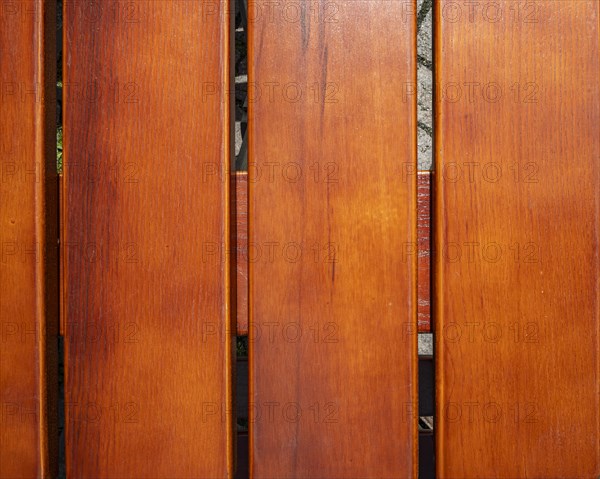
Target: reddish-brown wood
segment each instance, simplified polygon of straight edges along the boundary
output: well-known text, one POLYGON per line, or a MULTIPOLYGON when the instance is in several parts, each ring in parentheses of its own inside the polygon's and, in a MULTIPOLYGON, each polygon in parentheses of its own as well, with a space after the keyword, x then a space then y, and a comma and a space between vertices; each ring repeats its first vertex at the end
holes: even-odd
POLYGON ((439 478, 598 478, 600 474, 599 328, 600 282, 600 90, 599 5, 597 1, 518 2, 503 0, 466 7, 458 2, 441 0, 436 3, 436 138, 435 275, 437 386, 437 469, 439 478))
POLYGON ((416 81, 416 26, 415 3, 355 0, 346 2, 310 2, 286 9, 265 0, 253 3, 249 20, 249 81, 255 88, 249 101, 250 273, 250 423, 251 478, 407 478, 417 474, 417 304, 417 261, 416 100, 406 89, 416 81))
MULTIPOLYGON (((242 336, 248 334, 248 241, 247 230, 248 226, 247 179, 247 172, 238 172, 233 177, 236 191, 235 195, 235 208, 231 208, 235 216, 232 220, 232 241, 234 245, 236 266, 236 288, 237 304, 236 308, 237 328, 237 335, 242 336)), ((418 215, 418 331, 424 333, 431 332, 430 315, 430 264, 431 186, 431 171, 418 171, 418 199, 417 203, 418 215)))
POLYGON ((65 2, 65 105, 64 238, 66 365, 66 457, 69 478, 223 478, 232 476, 231 329, 229 325, 229 111, 226 92, 229 79, 229 17, 225 2, 65 2))
POLYGON ((417 196, 418 221, 417 226, 418 248, 418 285, 417 289, 418 297, 418 331, 425 333, 431 332, 431 319, 430 315, 431 303, 431 293, 430 289, 431 275, 431 253, 430 255, 431 243, 430 231, 431 225, 431 172, 427 171, 418 171, 417 196))
POLYGON ((58 239, 56 153, 55 146, 56 134, 55 3, 38 0, 27 0, 18 2, 4 2, 0 9, 0 338, 0 478, 45 478, 55 476, 58 454, 57 412, 58 266, 58 239))
POLYGON ((234 246, 235 255, 236 305, 235 313, 237 334, 241 336, 248 334, 248 291, 249 287, 248 282, 248 184, 246 172, 239 172, 233 175, 235 188, 235 205, 232 209, 236 216, 232 220, 232 242, 234 246))

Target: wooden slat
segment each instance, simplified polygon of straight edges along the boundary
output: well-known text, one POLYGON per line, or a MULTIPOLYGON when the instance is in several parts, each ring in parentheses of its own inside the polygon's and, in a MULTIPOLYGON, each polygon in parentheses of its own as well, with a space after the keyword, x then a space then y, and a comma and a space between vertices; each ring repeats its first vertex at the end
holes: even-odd
POLYGON ((235 188, 235 207, 231 209, 235 214, 235 218, 232 218, 232 242, 234 246, 235 255, 236 305, 235 313, 237 332, 239 336, 248 335, 248 293, 249 289, 248 276, 248 177, 246 172, 239 172, 233 175, 235 188))
MULTIPOLYGON (((435 479, 434 444, 434 436, 432 431, 421 431, 418 438, 419 444, 419 479, 435 479)), ((247 432, 239 432, 237 438, 237 463, 235 479, 246 479, 249 477, 248 450, 248 436, 247 432)), ((388 440, 393 443, 395 438, 389 436, 388 440)))
POLYGON ((427 171, 418 171, 418 192, 417 208, 418 214, 417 232, 418 244, 417 248, 418 254, 418 285, 417 289, 418 297, 418 331, 425 333, 431 332, 431 290, 430 286, 431 278, 431 237, 430 233, 431 229, 431 172, 427 171))
MULTIPOLYGON (((236 268, 236 303, 237 335, 243 336, 248 334, 248 210, 247 194, 248 186, 246 172, 238 172, 233 177, 236 191, 235 196, 235 208, 231 208, 235 216, 232 220, 234 227, 232 231, 232 241, 234 245, 236 268)), ((431 171, 418 171, 418 232, 418 331, 424 333, 431 332, 430 307, 430 283, 431 279, 430 270, 430 252, 431 242, 430 238, 431 214, 431 171)))
POLYGON ((141 1, 133 2, 65 2, 65 217, 66 446, 67 474, 73 478, 223 478, 232 476, 231 333, 229 323, 229 121, 226 92, 229 80, 228 43, 229 16, 224 2, 172 1, 141 1))
POLYGON ((416 227, 416 97, 405 90, 416 82, 416 21, 414 3, 354 0, 337 2, 304 2, 295 11, 293 3, 278 6, 266 1, 255 2, 249 22, 249 80, 257 89, 251 92, 249 134, 250 242, 254 249, 250 255, 250 418, 251 478, 390 478, 416 476, 417 462, 416 227))
POLYGON ((436 3, 436 145, 436 242, 437 424, 437 469, 439 478, 596 478, 600 476, 599 326, 600 236, 600 92, 599 5, 597 1, 561 1, 519 2, 504 0, 472 7, 470 12, 456 2, 441 0, 436 3))
POLYGON ((0 202, 0 478, 50 477, 56 474, 58 437, 56 414, 57 385, 58 273, 58 210, 55 142, 56 132, 55 8, 53 3, 40 0, 26 0, 18 2, 3 2, 0 12, 0 153, 1 161, 0 202))

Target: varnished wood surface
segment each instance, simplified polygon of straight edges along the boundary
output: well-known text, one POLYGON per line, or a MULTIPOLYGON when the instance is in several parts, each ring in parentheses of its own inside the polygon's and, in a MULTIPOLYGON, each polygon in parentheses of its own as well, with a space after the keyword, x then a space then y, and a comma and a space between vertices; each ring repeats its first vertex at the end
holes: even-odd
POLYGON ((418 218, 417 222, 418 280, 418 331, 425 333, 431 332, 431 242, 431 190, 432 176, 430 171, 419 171, 417 179, 417 204, 418 218))
POLYGON ((229 78, 228 16, 224 3, 143 1, 110 3, 65 2, 65 155, 64 192, 65 230, 66 433, 67 475, 71 478, 232 478, 231 330, 229 326, 229 208, 229 112, 226 96, 229 78))
POLYGON ((417 260, 416 103, 414 94, 401 95, 405 88, 416 83, 416 16, 406 12, 407 2, 355 1, 306 2, 294 12, 275 8, 267 15, 268 2, 256 2, 249 33, 249 82, 257 87, 250 105, 249 186, 249 243, 255 246, 250 258, 250 432, 251 478, 405 478, 417 475, 417 343, 417 260))
MULTIPOLYGON (((235 208, 232 208, 233 218, 232 240, 236 254, 236 305, 237 335, 243 336, 248 334, 248 205, 247 197, 248 185, 248 177, 246 172, 238 172, 233 177, 233 183, 236 189, 235 198, 235 208)), ((430 255, 431 241, 430 236, 431 216, 431 171, 418 171, 418 231, 418 332, 427 333, 431 331, 430 316, 430 284, 431 280, 430 269, 430 255)))
POLYGON ((456 2, 436 1, 436 191, 435 223, 436 239, 435 289, 437 354, 437 470, 439 478, 596 478, 600 476, 599 429, 600 401, 599 353, 600 121, 599 5, 597 1, 518 2, 503 0, 485 10, 482 5, 471 14, 456 2))
POLYGON ((232 220, 233 229, 232 233, 232 242, 234 246, 235 256, 236 308, 234 313, 236 321, 237 335, 242 336, 248 334, 248 293, 249 289, 248 278, 248 177, 246 172, 238 172, 232 176, 235 189, 235 207, 231 208, 235 216, 232 220))
POLYGON ((27 1, 3 3, 0 13, 0 153, 1 161, 0 206, 0 479, 52 477, 56 474, 58 437, 56 414, 57 385, 58 269, 57 186, 55 140, 56 131, 55 64, 54 46, 56 13, 53 2, 27 1))

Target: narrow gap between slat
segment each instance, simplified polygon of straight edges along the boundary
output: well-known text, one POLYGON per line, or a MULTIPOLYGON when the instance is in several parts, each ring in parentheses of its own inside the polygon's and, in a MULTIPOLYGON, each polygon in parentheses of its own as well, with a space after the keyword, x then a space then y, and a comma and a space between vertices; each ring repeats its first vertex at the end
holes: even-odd
MULTIPOLYGON (((57 76, 56 80, 57 90, 57 127, 56 144, 57 160, 56 164, 59 177, 59 203, 62 202, 63 142, 63 73, 62 69, 63 61, 63 0, 57 0, 57 6, 56 10, 57 18, 57 30, 56 34, 57 42, 57 66, 56 70, 57 76)), ((58 469, 58 479, 66 479, 65 444, 65 400, 64 377, 64 339, 62 306, 63 300, 61 287, 61 295, 60 299, 61 307, 61 319, 60 317, 61 328, 60 335, 58 339, 59 357, 59 373, 58 420, 59 446, 58 469)), ((59 282, 61 285, 63 280, 61 267, 59 282)), ((61 216, 60 224, 64 223, 61 216)), ((61 209, 59 216, 63 213, 61 209)), ((59 259, 62 265, 62 258, 59 259)))
MULTIPOLYGON (((433 69, 434 60, 433 55, 433 0, 418 0, 417 5, 417 100, 418 130, 417 134, 418 164, 419 170, 433 170, 434 117, 433 90, 434 86, 433 69)), ((419 333, 419 353, 420 357, 419 366, 419 407, 420 411, 419 426, 420 437, 419 478, 435 478, 435 444, 433 438, 433 431, 435 427, 435 384, 433 336, 433 311, 432 298, 430 294, 429 309, 430 333, 419 333)), ((430 255, 432 243, 432 229, 431 212, 434 208, 430 208, 428 219, 429 223, 430 255)), ((429 281, 429 292, 433 291, 432 286, 433 276, 431 272, 432 261, 429 265, 430 276, 429 281)), ((435 183, 431 181, 429 202, 432 202, 432 187, 435 183)))

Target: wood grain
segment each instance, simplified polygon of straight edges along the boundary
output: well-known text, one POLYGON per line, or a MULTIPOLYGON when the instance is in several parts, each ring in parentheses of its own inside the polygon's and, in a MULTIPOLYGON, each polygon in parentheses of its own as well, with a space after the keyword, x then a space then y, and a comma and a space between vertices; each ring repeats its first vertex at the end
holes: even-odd
POLYGON ((53 3, 40 0, 27 0, 19 2, 3 2, 0 12, 0 175, 0 473, 0 478, 55 477, 57 470, 57 400, 58 278, 58 223, 56 157, 55 143, 56 131, 55 9, 53 3))
POLYGON ((600 414, 599 311, 600 260, 598 254, 600 231, 600 118, 599 5, 597 1, 520 2, 497 0, 494 5, 481 4, 477 10, 458 9, 458 2, 436 1, 436 135, 435 276, 437 380, 437 470, 439 478, 594 478, 600 477, 599 418, 600 414))
MULTIPOLYGON (((235 189, 235 208, 232 208, 232 242, 234 246, 236 266, 235 270, 236 286, 236 304, 237 334, 241 336, 248 335, 248 203, 248 177, 247 172, 237 172, 233 177, 233 182, 235 189)), ((430 267, 430 261, 431 237, 430 233, 431 221, 431 171, 418 171, 418 198, 417 202, 418 216, 418 292, 418 331, 422 333, 431 333, 431 320, 430 311, 431 298, 430 284, 431 280, 430 267)))
POLYGON ((229 325, 229 182, 230 140, 227 92, 229 80, 229 15, 223 2, 65 2, 65 234, 66 420, 67 475, 72 478, 224 478, 233 476, 231 374, 232 334, 229 325))
POLYGON ((250 328, 249 333, 251 478, 386 478, 417 476, 417 393, 416 115, 415 95, 406 91, 416 83, 416 3, 353 0, 273 6, 266 1, 255 2, 249 16, 249 85, 255 85, 250 94, 249 139, 250 237, 250 328))

